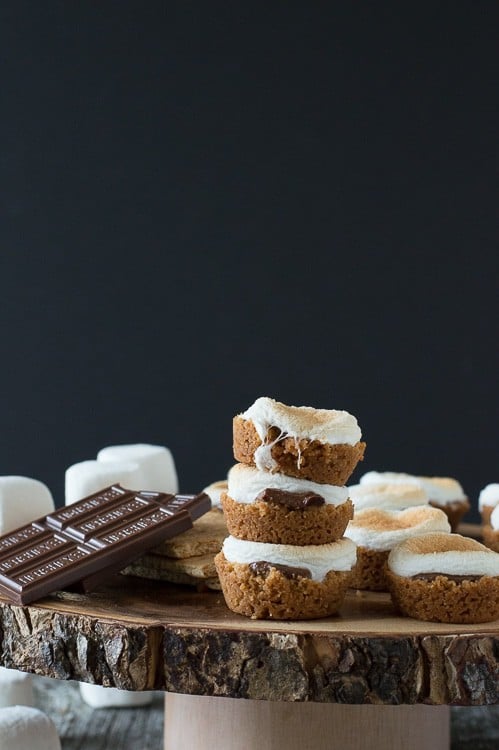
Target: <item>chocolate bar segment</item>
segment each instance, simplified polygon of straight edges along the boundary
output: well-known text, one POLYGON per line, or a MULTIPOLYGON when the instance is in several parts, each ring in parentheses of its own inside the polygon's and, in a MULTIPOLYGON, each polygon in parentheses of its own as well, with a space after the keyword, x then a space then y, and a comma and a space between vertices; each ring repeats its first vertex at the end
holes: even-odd
POLYGON ((17 604, 26 604, 59 589, 73 587, 78 581, 80 590, 89 591, 112 574, 119 571, 150 548, 192 527, 192 521, 211 508, 210 498, 205 494, 176 496, 164 493, 134 492, 114 485, 68 507, 57 510, 45 517, 0 537, 0 595, 17 604))

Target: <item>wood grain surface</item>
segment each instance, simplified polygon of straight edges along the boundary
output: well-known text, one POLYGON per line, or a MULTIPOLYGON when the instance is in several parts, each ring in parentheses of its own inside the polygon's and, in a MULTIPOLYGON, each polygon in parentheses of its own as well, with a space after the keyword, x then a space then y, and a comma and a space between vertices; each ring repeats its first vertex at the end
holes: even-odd
POLYGON ((339 616, 308 622, 251 621, 227 610, 221 594, 214 592, 201 593, 186 587, 118 575, 112 582, 89 595, 60 592, 32 605, 20 607, 4 603, 0 606, 0 664, 61 679, 71 679, 135 690, 159 689, 180 693, 270 700, 344 703, 485 705, 499 703, 499 622, 473 626, 429 623, 398 616, 387 594, 349 592, 339 616))

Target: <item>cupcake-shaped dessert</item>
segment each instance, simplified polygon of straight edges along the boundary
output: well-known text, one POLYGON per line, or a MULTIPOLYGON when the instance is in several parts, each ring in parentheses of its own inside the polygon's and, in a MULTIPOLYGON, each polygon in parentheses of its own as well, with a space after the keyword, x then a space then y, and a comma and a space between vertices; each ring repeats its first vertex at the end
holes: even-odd
POLYGON ((494 507, 489 518, 489 523, 482 527, 483 539, 486 546, 499 553, 499 504, 494 507))
POLYGON ((356 560, 356 547, 348 538, 329 544, 302 546, 253 542, 229 536, 224 543, 221 553, 215 558, 226 603, 232 611, 256 619, 268 618, 277 619, 310 619, 328 616, 336 613, 341 605, 350 582, 351 572, 356 560))
POLYGON ((490 519, 492 512, 497 505, 499 505, 499 483, 492 483, 483 488, 480 493, 478 503, 483 525, 490 525, 490 519))
POLYGON ((353 485, 348 488, 350 500, 353 504, 355 513, 370 508, 375 508, 381 510, 401 510, 422 505, 428 505, 429 499, 425 490, 416 483, 405 482, 407 483, 393 483, 363 484, 353 485))
POLYGON ((350 585, 354 588, 381 591, 389 590, 385 574, 386 564, 390 552, 397 544, 411 537, 433 531, 450 532, 450 527, 446 515, 441 511, 426 505, 423 505, 403 510, 385 510, 370 508, 356 512, 345 533, 357 546, 357 562, 350 585))
POLYGON ((227 493, 223 495, 222 502, 229 533, 241 539, 267 543, 297 545, 319 545, 338 540, 342 537, 349 520, 353 517, 353 507, 346 487, 322 484, 277 473, 273 474, 245 464, 236 464, 229 472, 227 493))
POLYGON ((354 417, 343 411, 288 406, 268 398, 260 398, 245 412, 233 419, 234 455, 241 462, 229 471, 227 492, 221 500, 230 535, 215 561, 227 605, 234 611, 255 618, 300 619, 326 616, 337 612, 349 583, 356 556, 354 543, 341 538, 354 511, 344 483, 363 455, 365 444, 360 442, 361 432, 354 417))
POLYGON ((286 475, 326 484, 345 485, 359 461, 363 459, 365 443, 361 442, 361 431, 354 416, 345 411, 319 409, 303 406, 289 406, 267 397, 261 397, 248 409, 234 418, 233 430, 234 442, 234 457, 239 461, 269 472, 280 472, 286 475))
POLYGON ((360 484, 367 484, 390 483, 394 484, 415 483, 424 489, 428 496, 430 505, 441 510, 447 515, 452 531, 456 530, 465 513, 470 509, 470 504, 459 482, 453 478, 445 477, 432 477, 411 475, 406 473, 372 471, 363 475, 360 480, 360 484))
POLYGON ((499 617, 499 555, 475 540, 457 534, 432 533, 408 539, 393 549, 388 558, 386 575, 393 601, 404 614, 417 619, 447 623, 477 623, 493 621, 499 617))

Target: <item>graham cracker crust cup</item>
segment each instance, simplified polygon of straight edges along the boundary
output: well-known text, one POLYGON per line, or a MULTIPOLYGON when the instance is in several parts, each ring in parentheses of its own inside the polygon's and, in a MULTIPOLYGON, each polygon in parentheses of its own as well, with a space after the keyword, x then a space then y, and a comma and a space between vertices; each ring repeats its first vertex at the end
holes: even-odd
POLYGON ((433 507, 442 510, 447 515, 451 528, 451 532, 456 532, 461 521, 465 514, 470 510, 471 506, 468 499, 463 499, 461 500, 456 500, 450 503, 444 504, 440 504, 433 500, 429 500, 429 505, 433 507))
POLYGON ((266 575, 252 573, 249 564, 230 563, 221 551, 215 558, 215 562, 226 604, 234 612, 255 619, 297 620, 322 618, 337 614, 342 604, 350 582, 351 572, 329 571, 322 583, 303 577, 289 578, 272 566, 266 575))
POLYGON ((398 576, 387 568, 386 574, 392 601, 402 613, 415 619, 435 622, 459 624, 476 624, 496 620, 499 616, 499 577, 484 576, 472 581, 466 580, 458 583, 441 574, 431 581, 398 576))
MULTIPOLYGON (((271 449, 271 455, 276 464, 276 471, 289 476, 306 479, 322 484, 341 486, 345 485, 359 462, 363 459, 366 443, 361 441, 354 445, 342 444, 326 444, 313 440, 285 437, 279 440, 280 430, 276 427, 270 427, 265 438, 266 443, 274 443, 271 449)), ((237 461, 255 466, 254 455, 255 451, 262 443, 252 421, 236 416, 233 420, 233 444, 234 456, 237 461)))
POLYGON ((383 551, 371 549, 361 546, 357 546, 357 562, 354 568, 350 586, 357 589, 375 591, 388 591, 388 582, 385 575, 386 565, 390 550, 383 551))
POLYGON ((482 528, 482 533, 483 543, 489 548, 496 552, 499 552, 499 530, 495 530, 489 525, 483 525, 482 528))
POLYGON ((328 504, 296 510, 272 502, 258 501, 251 503, 238 503, 228 495, 224 494, 221 500, 229 535, 249 541, 303 546, 324 544, 336 541, 342 538, 349 521, 353 518, 353 505, 349 499, 339 505, 328 504))

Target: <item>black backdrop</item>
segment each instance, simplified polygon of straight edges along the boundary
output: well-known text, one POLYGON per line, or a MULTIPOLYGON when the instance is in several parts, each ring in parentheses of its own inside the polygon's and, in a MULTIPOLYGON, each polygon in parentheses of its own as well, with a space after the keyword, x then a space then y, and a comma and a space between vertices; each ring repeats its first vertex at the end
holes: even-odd
POLYGON ((499 479, 497 463, 498 268, 497 255, 497 4, 493 2, 420 4, 362 3, 299 3, 121 2, 4 3, 0 10, 3 70, 1 88, 2 209, 0 242, 1 428, 0 473, 32 475, 48 483, 60 503, 67 465, 93 456, 105 444, 146 441, 167 444, 174 453, 183 490, 192 491, 223 476, 231 463, 231 417, 263 394, 291 403, 346 409, 357 415, 369 447, 363 467, 457 476, 474 500, 481 486, 499 479))

